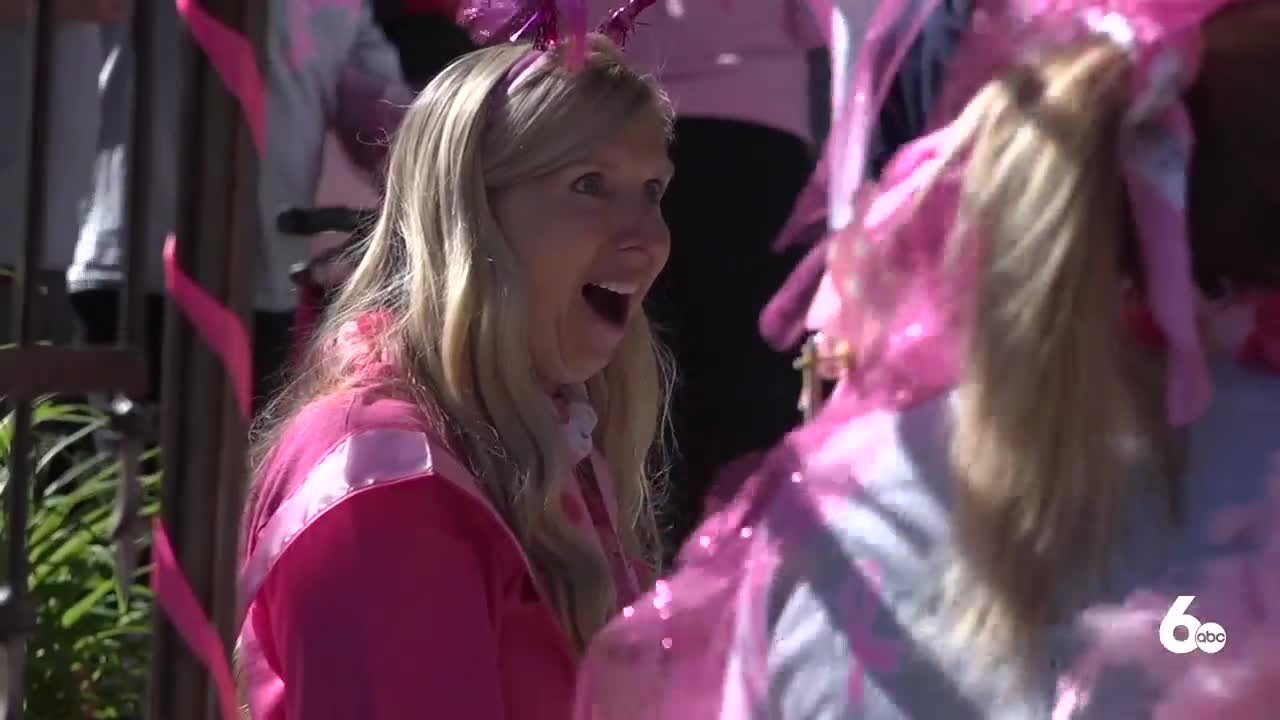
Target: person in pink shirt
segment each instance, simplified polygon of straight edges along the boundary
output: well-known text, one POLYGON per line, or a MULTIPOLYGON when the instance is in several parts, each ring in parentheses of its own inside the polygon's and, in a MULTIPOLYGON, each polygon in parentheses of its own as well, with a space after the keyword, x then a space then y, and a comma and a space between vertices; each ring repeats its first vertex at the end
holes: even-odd
POLYGON ((469 54, 440 74, 410 106, 392 146, 383 206, 356 269, 331 307, 292 386, 265 412, 256 436, 255 475, 247 506, 241 586, 247 614, 238 639, 237 662, 251 717, 258 720, 395 719, 400 718, 562 720, 570 715, 578 654, 598 629, 643 588, 656 539, 650 481, 670 381, 640 304, 668 258, 670 239, 659 205, 673 169, 666 155, 673 117, 663 94, 626 66, 612 41, 593 35, 580 67, 568 68, 560 50, 505 44, 469 54))

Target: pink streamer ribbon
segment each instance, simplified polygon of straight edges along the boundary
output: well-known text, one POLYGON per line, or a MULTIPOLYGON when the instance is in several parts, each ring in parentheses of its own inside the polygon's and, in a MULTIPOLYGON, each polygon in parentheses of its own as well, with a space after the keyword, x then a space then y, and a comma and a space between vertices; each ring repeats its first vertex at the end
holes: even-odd
POLYGON ((241 415, 246 421, 251 417, 252 381, 252 359, 250 342, 241 319, 216 300, 180 269, 176 255, 176 240, 172 234, 166 240, 163 257, 166 288, 170 296, 201 338, 220 359, 228 375, 241 415))
MULTIPOLYGON (((226 652, 218 633, 202 609, 175 556, 163 523, 155 518, 152 529, 152 587, 158 605, 195 656, 203 663, 213 677, 224 720, 241 720, 234 684, 226 652)), ((177 259, 175 237, 171 234, 164 244, 163 261, 166 291, 205 343, 219 358, 227 373, 241 415, 246 421, 251 417, 252 385, 252 347, 242 321, 232 312, 212 297, 181 269, 177 259)), ((176 7, 197 42, 239 104, 259 155, 265 146, 265 98, 264 85, 253 48, 246 38, 208 15, 195 0, 176 0, 176 7)))
MULTIPOLYGON (((151 524, 151 544, 155 565, 151 572, 151 586, 159 606, 192 652, 205 666, 213 678, 225 720, 242 720, 237 709, 236 690, 218 633, 201 608, 174 554, 163 524, 156 520, 151 524)), ((177 246, 171 233, 165 241, 164 252, 165 286, 175 303, 227 370, 240 414, 248 421, 251 412, 252 362, 247 334, 239 318, 214 299, 178 266, 177 246)))
POLYGON ((261 154, 265 145, 265 86, 252 44, 244 35, 228 27, 207 13, 196 0, 176 0, 176 6, 197 44, 202 49, 229 90, 239 102, 256 149, 261 154))
MULTIPOLYGON (((212 297, 183 271, 177 261, 175 238, 170 236, 164 245, 164 267, 166 290, 206 344, 218 356, 227 372, 242 416, 247 420, 252 416, 252 365, 251 344, 241 319, 212 297)), ((196 0, 175 0, 177 9, 197 43, 240 106, 256 149, 261 156, 265 145, 265 87, 252 44, 244 35, 228 27, 207 13, 196 0)))
POLYGON ((241 720, 233 677, 219 634, 202 609, 178 563, 164 525, 157 517, 152 522, 153 555, 152 589, 159 607, 165 612, 175 629, 195 654, 209 670, 213 677, 224 720, 241 720))
MULTIPOLYGON (((152 587, 158 605, 193 653, 205 666, 213 677, 225 720, 240 720, 236 695, 224 647, 216 630, 199 605, 188 581, 177 561, 163 524, 155 518, 152 529, 153 560, 152 587)), ((171 234, 166 240, 163 257, 166 287, 172 299, 203 340, 218 356, 228 373, 241 415, 248 421, 251 411, 251 358, 248 338, 240 319, 216 301, 180 269, 177 261, 175 237, 171 234)))

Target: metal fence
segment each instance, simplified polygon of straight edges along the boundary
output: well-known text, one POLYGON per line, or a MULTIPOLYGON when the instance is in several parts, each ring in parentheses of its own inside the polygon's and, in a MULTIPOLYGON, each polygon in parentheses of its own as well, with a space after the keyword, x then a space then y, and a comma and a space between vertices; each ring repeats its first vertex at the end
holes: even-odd
MULTIPOLYGON (((6 576, 0 579, 0 638, 7 661, 7 719, 23 718, 26 652, 34 627, 36 601, 28 586, 29 562, 26 530, 32 508, 32 401, 45 394, 111 393, 117 397, 115 427, 127 439, 141 432, 135 409, 149 390, 143 340, 147 214, 155 180, 151 175, 152 101, 158 92, 178 92, 180 119, 178 156, 177 261, 208 293, 250 322, 250 313, 257 160, 238 106, 190 39, 183 37, 179 88, 158 88, 154 76, 158 4, 174 0, 134 0, 130 28, 136 53, 126 205, 129 228, 117 347, 48 346, 35 344, 36 285, 41 262, 50 150, 49 121, 56 0, 35 0, 31 22, 35 42, 25 70, 31 74, 30 97, 5 99, 30 108, 29 135, 22 147, 27 164, 24 227, 13 229, 21 240, 13 281, 13 346, 0 350, 0 392, 14 417, 5 496, 6 576)), ((162 516, 195 594, 218 626, 229 648, 235 611, 235 565, 239 515, 246 475, 244 427, 220 365, 171 305, 166 309, 160 420, 163 465, 162 516)), ((218 716, 206 673, 159 613, 155 614, 147 715, 157 720, 211 718, 218 716)), ((206 11, 259 43, 266 4, 260 0, 199 0, 206 11)), ((124 503, 125 515, 117 525, 121 538, 138 528, 135 504, 124 503)), ((134 495, 133 478, 122 472, 120 494, 134 495)), ((139 442, 121 442, 121 452, 137 452, 139 442)))

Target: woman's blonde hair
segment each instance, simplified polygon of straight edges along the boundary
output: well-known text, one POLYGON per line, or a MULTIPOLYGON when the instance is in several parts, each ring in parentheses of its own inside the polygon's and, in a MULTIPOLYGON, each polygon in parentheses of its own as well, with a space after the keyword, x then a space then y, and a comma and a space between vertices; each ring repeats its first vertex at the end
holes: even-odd
POLYGON ((1122 48, 1100 41, 1016 69, 982 90, 961 116, 973 134, 962 192, 960 225, 983 242, 971 334, 953 413, 951 457, 956 486, 957 537, 964 559, 961 572, 971 580, 951 588, 966 630, 1007 649, 1032 641, 1032 632, 1050 619, 1067 580, 1084 581, 1097 570, 1131 487, 1137 453, 1150 455, 1149 439, 1158 436, 1157 418, 1148 407, 1161 396, 1144 395, 1135 380, 1143 374, 1160 376, 1159 368, 1137 362, 1137 349, 1123 342, 1121 257, 1127 242, 1126 205, 1119 158, 1119 138, 1130 68, 1122 48))
MULTIPOLYGON (((447 68, 413 101, 393 142, 381 211, 354 272, 327 313, 298 376, 260 445, 268 451, 288 419, 310 400, 349 387, 354 378, 324 350, 345 324, 368 313, 387 312, 394 319, 380 342, 400 376, 384 389, 417 403, 435 429, 472 469, 486 495, 520 541, 573 643, 581 648, 614 610, 608 563, 565 517, 560 497, 574 476, 562 457, 562 435, 551 400, 535 379, 528 342, 524 275, 490 207, 492 193, 560 168, 576 160, 635 118, 649 116, 670 131, 672 119, 667 99, 652 83, 625 66, 616 48, 602 37, 591 37, 583 67, 570 70, 551 51, 511 79, 513 65, 533 52, 528 46, 500 46, 472 52, 447 68)), ((589 398, 600 418, 594 439, 616 481, 619 538, 626 553, 655 559, 658 539, 653 510, 656 457, 671 381, 670 368, 642 313, 631 322, 609 366, 588 382, 589 398)))
MULTIPOLYGON (((1165 498, 1168 520, 1179 521, 1184 443, 1165 421, 1163 360, 1129 341, 1123 326, 1127 291, 1142 284, 1120 159, 1123 148, 1132 66, 1124 49, 1100 39, 1068 48, 1012 70, 986 85, 961 113, 958 152, 968 152, 958 227, 981 241, 977 294, 971 310, 972 328, 953 413, 950 454, 955 484, 957 542, 962 559, 945 598, 961 616, 961 636, 981 639, 1008 658, 1040 642, 1039 629, 1058 618, 1108 570, 1109 550, 1131 516, 1131 502, 1138 493, 1165 498)), ((1262 226, 1226 238, 1196 219, 1200 211, 1265 218, 1279 198, 1238 192, 1236 172, 1254 158, 1226 164, 1203 155, 1235 134, 1259 106, 1270 104, 1270 124, 1260 143, 1280 140, 1280 104, 1261 96, 1250 97, 1243 79, 1256 76, 1261 89, 1263 31, 1250 30, 1251 14, 1238 11, 1209 21, 1201 80, 1188 96, 1199 144, 1191 169, 1192 252, 1199 268, 1212 257, 1216 274, 1256 278, 1259 257, 1277 258, 1279 246, 1262 226), (1232 97, 1231 108, 1206 106, 1204 85, 1209 79, 1232 97), (1239 42, 1242 31, 1259 42, 1239 42)), ((1280 26, 1280 12, 1270 11, 1270 33, 1280 26)), ((1272 43, 1269 58, 1280 59, 1272 43)))

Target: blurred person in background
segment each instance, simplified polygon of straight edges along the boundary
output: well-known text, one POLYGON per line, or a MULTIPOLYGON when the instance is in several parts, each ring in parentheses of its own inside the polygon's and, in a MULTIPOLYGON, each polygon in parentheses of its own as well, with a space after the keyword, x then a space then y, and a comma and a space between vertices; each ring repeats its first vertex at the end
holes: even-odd
MULTIPOLYGON (((55 26, 49 79, 51 90, 45 132, 47 158, 42 262, 38 266, 35 338, 64 342, 73 339, 74 323, 62 276, 71 262, 79 224, 88 210, 95 142, 99 124, 98 75, 103 59, 101 25, 119 22, 127 16, 126 2, 54 2, 55 26)), ((0 269, 0 343, 12 341, 13 289, 11 275, 25 234, 32 130, 31 123, 35 49, 34 4, 29 0, 1 0, 0 5, 0 198, 0 269)))
MULTIPOLYGON (((327 132, 336 130, 353 162, 370 174, 379 172, 387 138, 411 96, 403 81, 396 52, 375 24, 367 0, 321 3, 310 0, 272 0, 269 7, 264 56, 266 124, 265 155, 259 159, 257 238, 253 344, 256 404, 270 396, 279 382, 292 340, 292 315, 297 299, 289 270, 310 254, 309 239, 282 235, 276 231, 276 215, 285 208, 311 205, 315 201, 327 132)), ((86 342, 112 343, 116 336, 122 253, 127 231, 124 217, 134 51, 128 21, 103 28, 104 52, 100 81, 102 116, 95 167, 92 205, 81 227, 73 263, 67 271, 67 284, 86 342)), ((148 356, 154 389, 159 387, 163 306, 162 248, 165 237, 174 230, 178 187, 177 146, 180 18, 173 2, 156 2, 157 26, 155 116, 152 127, 153 194, 148 204, 146 265, 140 269, 147 284, 148 356)))
MULTIPOLYGON (((757 0, 729 3, 706 0, 661 0, 645 13, 643 30, 628 42, 627 55, 636 67, 653 75, 671 98, 677 116, 672 156, 677 172, 662 206, 673 236, 671 261, 652 297, 654 321, 675 355, 681 378, 672 407, 677 456, 671 480, 673 547, 700 515, 704 493, 717 469, 747 452, 768 447, 796 422, 799 379, 789 355, 777 353, 761 338, 756 317, 789 274, 799 255, 777 254, 771 249, 814 165, 816 151, 810 93, 810 51, 823 43, 805 0, 757 0)), ((587 4, 597 13, 605 10, 606 0, 592 0, 587 4)))

